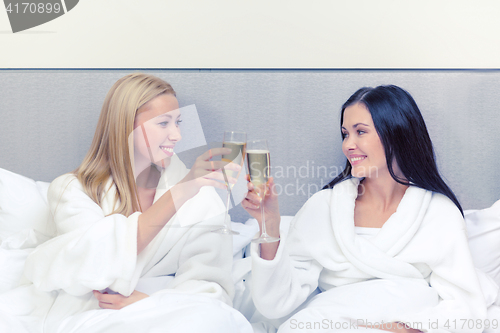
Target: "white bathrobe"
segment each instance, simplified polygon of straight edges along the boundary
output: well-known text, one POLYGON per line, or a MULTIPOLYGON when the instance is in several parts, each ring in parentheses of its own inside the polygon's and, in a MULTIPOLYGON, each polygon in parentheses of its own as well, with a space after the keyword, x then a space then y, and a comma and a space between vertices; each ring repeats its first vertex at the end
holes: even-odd
MULTIPOLYGON (((126 217, 120 214, 112 214, 116 189, 110 182, 101 207, 94 202, 85 194, 81 185, 74 175, 67 174, 56 179, 49 188, 48 200, 57 230, 57 236, 41 245, 27 258, 24 275, 32 282, 0 296, 0 331, 22 332, 25 327, 29 333, 50 332, 68 333, 73 332, 155 332, 180 330, 190 332, 250 332, 250 326, 243 316, 230 307, 233 294, 233 283, 231 277, 232 253, 232 236, 211 232, 223 224, 225 207, 212 187, 203 187, 197 195, 185 203, 145 249, 137 256, 137 231, 139 212, 126 217), (92 291, 107 289, 128 296, 136 289, 152 296, 117 311, 100 309, 92 291)), ((174 155, 170 165, 160 178, 154 201, 185 176, 188 171, 180 160, 174 155)))
MULTIPOLYGON (((412 186, 408 188, 397 209, 374 237, 368 238, 356 234, 354 223, 354 209, 359 179, 353 178, 337 184, 333 189, 320 191, 307 202, 293 220, 286 240, 281 241, 275 258, 269 261, 259 258, 259 246, 252 246, 252 294, 257 309, 268 318, 277 318, 293 314, 280 328, 280 332, 316 331, 321 332, 348 332, 358 326, 371 324, 376 327, 384 322, 402 322, 427 332, 482 332, 487 307, 469 251, 463 217, 453 202, 444 196, 412 186), (305 301, 318 288, 322 293, 305 301)), ((495 285, 488 285, 487 293, 497 293, 495 285)))

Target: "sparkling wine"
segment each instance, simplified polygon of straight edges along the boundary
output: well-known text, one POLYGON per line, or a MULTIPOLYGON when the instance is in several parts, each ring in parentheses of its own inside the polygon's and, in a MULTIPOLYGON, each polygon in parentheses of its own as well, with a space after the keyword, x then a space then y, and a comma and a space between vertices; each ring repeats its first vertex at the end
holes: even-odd
POLYGON ((270 154, 268 150, 247 150, 247 165, 250 176, 252 182, 255 186, 259 187, 266 184, 270 176, 270 154))

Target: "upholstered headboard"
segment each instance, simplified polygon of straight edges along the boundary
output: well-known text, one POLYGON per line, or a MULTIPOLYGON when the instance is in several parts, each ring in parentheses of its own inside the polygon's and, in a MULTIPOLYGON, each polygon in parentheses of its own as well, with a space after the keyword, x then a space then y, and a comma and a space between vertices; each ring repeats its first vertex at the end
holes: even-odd
MULTIPOLYGON (((202 70, 155 70, 150 72, 170 82, 176 91, 181 107, 195 103, 207 142, 222 141, 223 130, 245 130, 249 139, 268 138, 274 175, 281 194, 282 215, 294 215, 304 202, 340 171, 345 163, 340 147, 339 112, 342 103, 359 87, 386 84, 397 84, 411 93, 422 111, 432 138, 441 172, 462 203, 464 209, 478 209, 487 207, 500 198, 500 183, 496 177, 500 167, 500 71, 376 70, 202 70)), ((0 74, 0 167, 37 180, 48 181, 78 166, 90 144, 105 94, 115 81, 134 70, 59 70, 23 71, 2 70, 0 74)), ((248 219, 246 213, 238 207, 232 210, 233 220, 242 221, 248 219)))

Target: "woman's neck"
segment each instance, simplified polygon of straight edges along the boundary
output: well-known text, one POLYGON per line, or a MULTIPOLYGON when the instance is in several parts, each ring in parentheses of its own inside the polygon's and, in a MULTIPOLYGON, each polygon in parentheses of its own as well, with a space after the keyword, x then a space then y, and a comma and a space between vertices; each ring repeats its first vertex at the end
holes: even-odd
POLYGON ((158 183, 159 177, 161 173, 158 169, 165 169, 170 165, 171 159, 167 158, 158 162, 154 164, 149 160, 139 157, 134 157, 134 176, 136 183, 138 187, 145 187, 146 182, 150 187, 156 187, 158 183), (154 179, 150 179, 151 176, 154 179), (153 180, 154 184, 151 183, 153 180))
POLYGON ((397 206, 403 197, 408 186, 399 183, 394 180, 390 174, 373 178, 365 178, 361 183, 358 189, 358 196, 357 200, 369 202, 379 211, 385 211, 390 210, 397 206))
POLYGON ((156 188, 158 185, 159 180, 161 175, 160 171, 152 164, 151 165, 143 170, 136 178, 136 184, 138 188, 156 188))

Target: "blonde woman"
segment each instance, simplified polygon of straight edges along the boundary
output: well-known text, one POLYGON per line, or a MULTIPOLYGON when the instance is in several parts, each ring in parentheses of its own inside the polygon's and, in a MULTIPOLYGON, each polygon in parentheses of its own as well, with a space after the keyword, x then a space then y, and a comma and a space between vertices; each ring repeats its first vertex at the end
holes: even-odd
MULTIPOLYGON (((231 237, 210 231, 223 222, 224 206, 213 187, 224 188, 221 162, 211 161, 211 157, 227 153, 225 148, 213 149, 200 156, 189 171, 172 151, 181 138, 180 128, 181 114, 174 90, 168 83, 152 75, 130 74, 117 81, 106 96, 92 144, 81 165, 72 173, 64 175, 54 180, 49 189, 48 198, 58 236, 38 247, 26 260, 25 275, 32 283, 0 296, 0 326, 16 332, 155 332, 171 331, 194 332, 251 332, 251 327, 241 314, 230 307, 233 294, 231 237), (14 299, 16 307, 6 306, 14 299)), ((227 168, 238 169, 238 164, 227 168)))

